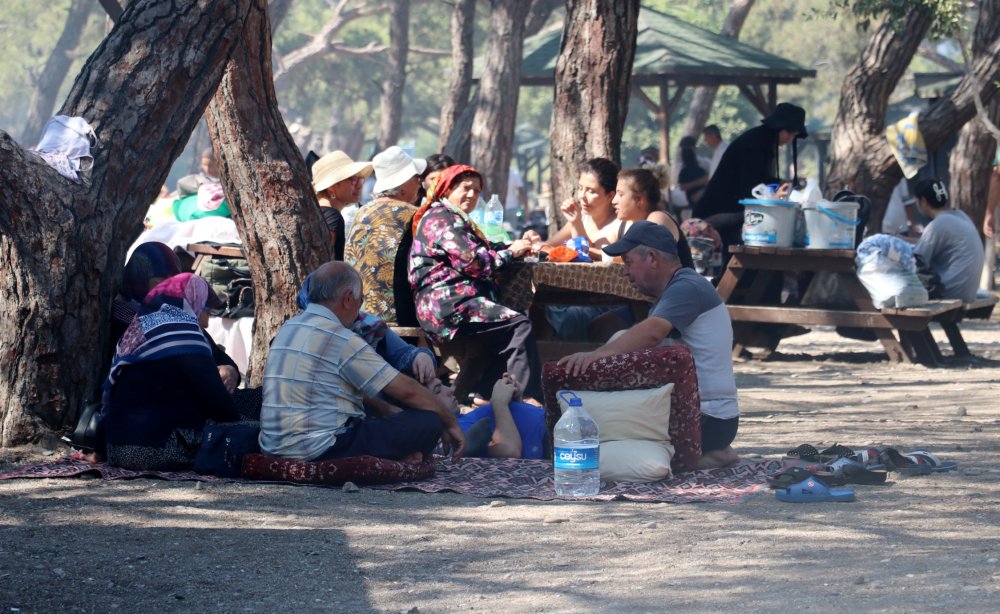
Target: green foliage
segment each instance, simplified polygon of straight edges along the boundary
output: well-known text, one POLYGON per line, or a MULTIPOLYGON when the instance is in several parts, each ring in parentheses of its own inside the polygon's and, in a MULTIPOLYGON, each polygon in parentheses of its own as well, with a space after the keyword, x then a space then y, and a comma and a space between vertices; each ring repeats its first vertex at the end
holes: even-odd
POLYGON ((830 0, 830 7, 826 13, 835 18, 840 12, 849 12, 859 19, 858 26, 866 31, 875 21, 886 19, 893 27, 901 24, 909 12, 916 9, 929 11, 935 18, 931 31, 931 37, 938 38, 952 34, 961 25, 962 5, 961 0, 830 0))
MULTIPOLYGON (((0 80, 4 85, 0 90, 0 128, 19 139, 26 118, 36 75, 41 72, 63 29, 71 0, 54 0, 42 4, 34 0, 4 0, 0 5, 0 57, 5 58, 0 64, 0 80)), ((96 47, 104 36, 104 24, 103 15, 96 2, 92 13, 57 103, 57 109, 87 57, 96 47)), ((32 147, 36 143, 24 144, 32 147)))

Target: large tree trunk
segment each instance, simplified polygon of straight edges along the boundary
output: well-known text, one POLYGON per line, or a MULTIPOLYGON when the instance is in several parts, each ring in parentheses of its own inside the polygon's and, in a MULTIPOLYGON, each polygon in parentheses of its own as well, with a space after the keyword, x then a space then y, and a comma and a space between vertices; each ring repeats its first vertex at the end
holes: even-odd
POLYGON ((32 94, 25 126, 20 141, 23 145, 32 146, 38 141, 45 123, 52 114, 59 91, 73 62, 72 54, 76 51, 93 5, 92 0, 72 0, 63 30, 51 54, 36 81, 32 94))
POLYGON ((926 9, 914 8, 896 30, 886 22, 881 25, 845 78, 842 88, 840 102, 831 137, 831 169, 827 179, 826 194, 846 189, 869 196, 873 204, 869 227, 870 232, 879 232, 889 196, 902 173, 898 173, 892 178, 880 178, 880 167, 889 149, 884 134, 884 119, 889 96, 893 92, 933 21, 933 15, 926 9))
MULTIPOLYGON (((984 217, 997 140, 977 119, 966 123, 959 132, 958 141, 952 150, 949 165, 951 204, 967 213, 981 232, 984 217)), ((986 107, 989 120, 995 124, 1000 123, 1000 95, 995 97, 986 107)))
MULTIPOLYGON (((694 89, 683 128, 681 134, 695 136, 699 135, 710 117, 715 98, 718 90, 718 86, 702 86, 694 89)), ((722 36, 738 39, 742 27, 749 12, 753 5, 755 0, 733 0, 731 7, 720 32, 722 36)))
POLYGON ((447 151, 449 142, 461 114, 468 104, 472 85, 473 53, 473 38, 475 22, 475 10, 476 0, 457 0, 451 18, 451 39, 452 55, 449 92, 441 110, 439 144, 441 151, 447 151))
MULTIPOLYGON (((913 42, 914 30, 926 31, 925 18, 913 11, 896 34, 884 26, 873 37, 858 62, 845 79, 838 115, 834 125, 831 148, 831 169, 826 192, 836 191, 844 187, 869 196, 873 204, 869 232, 879 231, 891 190, 902 177, 902 172, 892 155, 884 136, 884 111, 888 93, 883 91, 887 87, 890 92, 917 47, 913 42)), ((1000 0, 989 0, 982 5, 976 27, 975 39, 986 43, 974 51, 970 74, 966 75, 951 94, 920 113, 918 121, 927 149, 931 152, 941 146, 976 114, 973 93, 977 91, 985 104, 991 101, 997 90, 997 81, 1000 77, 1000 12, 995 8, 1000 0)))
POLYGON ((209 130, 220 161, 220 173, 250 266, 256 297, 255 317, 249 379, 250 386, 260 386, 269 345, 280 325, 299 311, 294 298, 307 274, 333 257, 325 225, 309 181, 305 164, 278 110, 271 70, 271 41, 266 0, 254 0, 240 40, 233 52, 217 92, 208 109, 209 130))
POLYGON ((126 251, 140 231, 148 203, 153 201, 219 83, 228 56, 241 31, 250 0, 133 0, 114 29, 87 61, 59 114, 84 117, 95 129, 99 145, 93 149, 94 163, 89 178, 79 185, 59 175, 37 157, 25 151, 6 134, 0 131, 0 259, 4 273, 0 278, 0 310, 6 315, 0 323, 0 447, 32 441, 72 420, 83 402, 97 390, 109 370, 101 349, 108 345, 110 304, 118 288, 126 251))
POLYGON ((407 58, 409 47, 410 0, 398 0, 393 8, 390 26, 390 46, 386 72, 383 80, 380 104, 380 122, 376 145, 377 151, 382 151, 398 142, 403 111, 403 95, 405 87, 407 58))
MULTIPOLYGON (((997 142, 995 136, 986 129, 981 121, 970 121, 963 126, 959 134, 958 141, 952 151, 949 163, 950 189, 952 205, 966 212, 981 232, 987 200, 993 161, 997 142)), ((972 44, 972 56, 976 59, 989 52, 990 45, 1000 34, 1000 0, 987 0, 979 4, 980 13, 972 44)), ((986 118, 994 125, 1000 124, 1000 96, 994 96, 993 100, 985 105, 986 118)))
POLYGON ((520 85, 520 72, 523 45, 525 20, 532 0, 491 0, 491 11, 486 55, 478 92, 478 98, 471 133, 471 161, 483 175, 486 192, 499 194, 504 198, 512 153, 520 85))
POLYGON ((588 158, 603 157, 619 163, 621 139, 628 107, 632 69, 636 44, 639 0, 608 2, 597 0, 568 0, 566 22, 562 39, 562 46, 556 65, 551 137, 552 201, 559 202, 572 194, 577 181, 577 166, 588 158))

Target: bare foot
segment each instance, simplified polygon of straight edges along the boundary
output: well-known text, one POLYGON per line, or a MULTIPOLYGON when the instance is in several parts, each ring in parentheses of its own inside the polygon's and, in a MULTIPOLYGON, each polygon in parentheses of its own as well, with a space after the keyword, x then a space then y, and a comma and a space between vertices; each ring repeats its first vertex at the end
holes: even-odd
POLYGON ((418 464, 423 462, 423 456, 422 452, 418 452, 414 452, 400 459, 400 463, 401 462, 408 464, 418 464))
POLYGON ((740 463, 740 458, 730 446, 724 449, 711 451, 703 454, 699 463, 698 468, 703 469, 726 468, 740 463))

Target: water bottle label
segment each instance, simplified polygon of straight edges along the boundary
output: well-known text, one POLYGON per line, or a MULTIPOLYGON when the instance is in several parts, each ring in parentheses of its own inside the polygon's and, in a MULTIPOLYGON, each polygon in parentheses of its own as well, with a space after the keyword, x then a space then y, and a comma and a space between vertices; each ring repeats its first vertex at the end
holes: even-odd
POLYGON ((556 447, 554 455, 554 465, 555 469, 586 470, 599 469, 599 447, 593 447, 568 448, 560 447, 556 447))

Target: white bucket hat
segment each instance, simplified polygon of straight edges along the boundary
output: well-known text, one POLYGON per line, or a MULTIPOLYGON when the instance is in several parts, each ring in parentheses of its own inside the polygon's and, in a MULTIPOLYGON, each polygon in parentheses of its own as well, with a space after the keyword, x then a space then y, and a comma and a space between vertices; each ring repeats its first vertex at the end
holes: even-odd
POLYGON ((391 146, 374 157, 372 161, 376 179, 373 189, 374 195, 398 187, 416 175, 422 174, 426 167, 426 161, 422 159, 413 159, 398 146, 391 146))
POLYGON ((363 178, 367 178, 372 172, 373 168, 371 163, 365 162, 355 162, 343 151, 338 150, 324 156, 315 162, 312 167, 314 191, 318 193, 323 191, 343 180, 359 175, 363 178))

